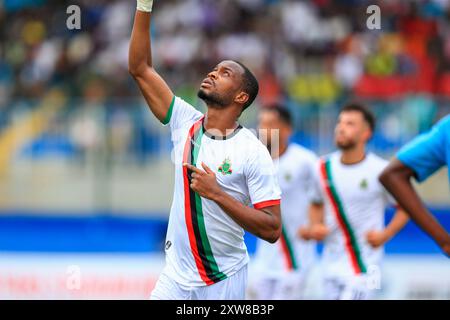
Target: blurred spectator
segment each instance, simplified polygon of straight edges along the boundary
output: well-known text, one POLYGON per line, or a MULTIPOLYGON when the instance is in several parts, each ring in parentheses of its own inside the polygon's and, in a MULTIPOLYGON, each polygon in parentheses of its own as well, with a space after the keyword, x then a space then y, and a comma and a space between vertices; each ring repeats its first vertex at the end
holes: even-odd
MULTIPOLYGON (((268 104, 283 99, 293 108, 302 107, 306 110, 309 106, 329 107, 354 95, 372 99, 388 99, 412 96, 404 105, 429 105, 423 101, 424 97, 434 103, 433 93, 450 97, 450 0, 377 1, 382 8, 382 30, 370 30, 366 28, 366 9, 369 1, 315 0, 168 0, 156 2, 152 35, 155 65, 176 93, 192 103, 197 104, 196 92, 201 79, 220 59, 237 59, 248 65, 258 75, 262 91, 255 105, 268 104)), ((114 123, 112 149, 121 154, 127 147, 132 133, 141 130, 129 127, 137 124, 120 112, 108 117, 108 102, 117 99, 141 99, 138 89, 130 79, 127 68, 128 46, 135 5, 133 0, 78 0, 82 12, 81 30, 68 30, 65 25, 67 17, 66 10, 71 1, 41 0, 4 0, 0 5, 0 106, 3 110, 0 123, 5 123, 8 112, 21 98, 36 101, 56 85, 69 97, 68 105, 74 106, 72 128, 73 140, 83 154, 105 141, 100 133, 108 121, 114 123), (87 100, 79 104, 80 97, 87 100)), ((415 126, 420 130, 425 127, 428 120, 415 126)))

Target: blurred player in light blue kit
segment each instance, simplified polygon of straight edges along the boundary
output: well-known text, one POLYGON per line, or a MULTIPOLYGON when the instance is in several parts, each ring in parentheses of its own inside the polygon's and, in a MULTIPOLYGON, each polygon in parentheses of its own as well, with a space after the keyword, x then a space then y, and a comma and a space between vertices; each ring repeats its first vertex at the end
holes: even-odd
POLYGON ((433 238, 447 256, 450 256, 450 234, 441 226, 427 209, 419 197, 411 182, 413 176, 419 183, 424 181, 440 169, 450 163, 450 115, 447 115, 433 127, 430 131, 419 136, 402 148, 381 175, 380 180, 387 190, 395 197, 398 202, 418 225, 433 238))

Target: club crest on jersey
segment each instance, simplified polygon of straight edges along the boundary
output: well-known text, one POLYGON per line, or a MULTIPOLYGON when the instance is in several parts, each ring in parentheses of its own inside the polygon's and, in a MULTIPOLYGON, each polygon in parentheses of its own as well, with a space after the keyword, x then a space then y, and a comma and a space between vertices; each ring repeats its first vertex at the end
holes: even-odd
POLYGON ((286 182, 290 182, 292 180, 292 176, 290 172, 286 172, 288 173, 285 173, 284 178, 286 182))
POLYGON ((224 175, 231 174, 232 172, 231 166, 231 162, 229 158, 225 158, 225 159, 220 167, 219 165, 218 171, 224 175))
POLYGON ((368 184, 367 179, 363 179, 360 184, 360 188, 364 190, 366 190, 368 188, 368 184))

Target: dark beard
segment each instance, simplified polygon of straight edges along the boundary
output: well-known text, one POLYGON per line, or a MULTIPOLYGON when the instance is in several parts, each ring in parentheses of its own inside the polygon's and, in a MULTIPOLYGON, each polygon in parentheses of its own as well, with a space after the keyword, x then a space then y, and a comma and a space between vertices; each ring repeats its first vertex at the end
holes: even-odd
POLYGON ((339 149, 344 151, 353 149, 354 147, 355 149, 356 143, 350 142, 346 144, 336 144, 339 149))
POLYGON ((230 100, 229 102, 225 97, 222 97, 216 93, 207 94, 206 92, 201 89, 200 89, 197 94, 198 98, 202 99, 209 107, 221 109, 231 104, 230 100))

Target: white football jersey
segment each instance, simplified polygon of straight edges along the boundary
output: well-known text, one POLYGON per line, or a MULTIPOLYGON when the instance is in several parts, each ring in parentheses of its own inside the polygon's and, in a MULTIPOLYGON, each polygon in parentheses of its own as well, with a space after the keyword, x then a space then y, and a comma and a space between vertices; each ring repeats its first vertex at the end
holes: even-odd
POLYGON ((366 274, 371 267, 378 268, 383 254, 383 248, 373 249, 366 240, 368 232, 372 230, 383 230, 385 210, 390 203, 394 204, 393 200, 378 180, 379 176, 389 162, 369 152, 363 161, 356 164, 346 165, 341 162, 341 152, 336 152, 319 160, 315 170, 317 183, 314 196, 317 201, 324 200, 325 206, 325 222, 330 231, 324 242, 323 262, 326 275, 331 276, 349 276, 357 274, 366 274))
POLYGON ((234 274, 247 264, 249 259, 244 239, 244 230, 225 212, 213 201, 201 197, 190 188, 190 171, 181 165, 186 162, 194 165, 203 170, 202 162, 216 173, 217 182, 224 191, 243 204, 252 205, 258 209, 280 203, 281 193, 277 182, 271 157, 268 151, 252 132, 240 126, 225 136, 214 136, 205 131, 203 125, 204 115, 178 97, 174 97, 166 122, 170 125, 172 140, 174 147, 172 158, 175 164, 175 182, 173 200, 171 208, 165 246, 166 258, 166 265, 164 272, 178 283, 188 286, 201 286, 213 284, 234 274))
POLYGON ((305 241, 299 238, 297 234, 300 226, 308 224, 308 213, 311 191, 314 181, 313 171, 317 162, 317 158, 314 153, 296 144, 290 144, 285 153, 278 158, 274 160, 278 180, 282 193, 281 209, 283 230, 282 235, 276 243, 272 244, 260 239, 257 240, 257 250, 255 255, 254 264, 255 271, 260 275, 271 278, 275 278, 286 273, 307 271, 315 260, 316 254, 316 244, 312 241, 305 241))

